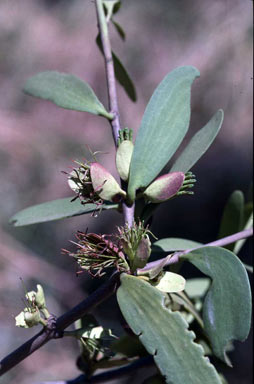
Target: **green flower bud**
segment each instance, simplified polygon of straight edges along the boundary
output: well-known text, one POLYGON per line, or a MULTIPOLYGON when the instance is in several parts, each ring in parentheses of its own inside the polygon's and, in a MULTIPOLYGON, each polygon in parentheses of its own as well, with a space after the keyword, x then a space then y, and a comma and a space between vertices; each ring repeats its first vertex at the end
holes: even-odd
POLYGON ((138 268, 142 268, 146 265, 149 258, 151 254, 151 243, 149 238, 148 235, 144 235, 141 239, 138 246, 133 262, 133 269, 135 270, 138 268))
POLYGON ((39 309, 45 308, 46 304, 45 301, 44 292, 42 286, 38 284, 37 287, 37 292, 33 291, 30 291, 26 293, 26 298, 28 301, 31 306, 36 307, 39 309))
POLYGON ((141 221, 138 225, 135 221, 131 229, 127 224, 123 227, 118 227, 119 234, 117 236, 119 239, 119 243, 123 251, 126 255, 130 266, 132 271, 136 271, 137 268, 143 268, 146 264, 150 256, 151 252, 151 245, 150 240, 148 234, 152 234, 146 226, 146 229, 141 221))
POLYGON ((35 302, 38 308, 41 309, 46 307, 46 305, 44 293, 42 286, 38 284, 37 287, 37 291, 35 299, 35 302))
POLYGON ((121 201, 126 197, 126 192, 121 189, 119 185, 115 179, 103 166, 98 163, 91 163, 90 172, 92 184, 93 188, 95 192, 101 199, 117 203, 121 201))
POLYGON ((122 180, 127 181, 129 176, 129 170, 134 147, 133 143, 129 140, 123 140, 119 145, 116 154, 116 166, 119 174, 122 180))

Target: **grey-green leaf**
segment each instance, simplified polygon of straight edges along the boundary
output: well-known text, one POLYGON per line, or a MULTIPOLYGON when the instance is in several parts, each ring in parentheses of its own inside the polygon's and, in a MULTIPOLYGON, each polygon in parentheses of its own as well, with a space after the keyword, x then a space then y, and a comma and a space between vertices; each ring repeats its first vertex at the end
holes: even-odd
MULTIPOLYGON (((242 230, 243 223, 244 207, 244 194, 239 190, 235 190, 230 196, 228 200, 224 209, 220 226, 218 238, 223 238, 227 236, 231 235, 242 230)), ((235 242, 231 244, 227 245, 224 247, 233 251, 235 242)))
POLYGON ((151 182, 159 173, 173 155, 182 141, 189 127, 190 115, 191 110, 190 106, 191 86, 195 78, 199 77, 199 72, 195 67, 189 66, 184 66, 176 69, 169 73, 161 82, 154 92, 146 108, 137 136, 130 168, 130 172, 128 193, 131 200, 134 200, 135 196, 136 190, 148 186, 151 182))
POLYGON ((246 270, 238 257, 231 252, 223 248, 215 247, 204 247, 182 257, 194 265, 203 273, 212 279, 212 283, 204 301, 203 308, 203 319, 206 332, 211 342, 214 354, 229 365, 230 363, 226 354, 225 349, 230 340, 237 340, 244 341, 247 337, 249 333, 251 324, 251 293, 250 286, 246 270))
POLYGON ((121 274, 121 284, 117 292, 117 297, 120 308, 127 322, 135 334, 139 335, 141 341, 149 353, 153 355, 155 361, 163 376, 166 376, 166 383, 181 384, 185 383, 192 384, 221 384, 220 379, 215 369, 210 363, 208 359, 204 357, 202 347, 192 341, 195 337, 194 333, 189 331, 187 322, 183 319, 179 312, 173 312, 164 306, 164 295, 158 290, 146 282, 133 276, 121 274))
POLYGON ((96 115, 101 115, 111 120, 113 116, 108 112, 106 110, 95 94, 91 87, 76 76, 64 73, 60 73, 55 71, 45 71, 37 74, 27 80, 24 88, 24 92, 32 96, 48 100, 60 107, 73 110, 85 112, 89 112, 96 115))
POLYGON ((169 252, 180 251, 194 248, 198 247, 202 245, 201 243, 190 240, 179 238, 165 238, 157 241, 153 243, 152 248, 152 253, 157 252, 161 253, 162 252, 169 252))
POLYGON ((89 213, 102 209, 108 209, 117 208, 117 205, 111 203, 105 204, 104 203, 102 207, 95 204, 88 204, 82 205, 79 199, 71 202, 72 197, 69 197, 48 202, 32 206, 22 210, 16 214, 10 219, 10 223, 16 226, 23 226, 62 219, 89 213))
POLYGON ((213 142, 220 130, 223 121, 224 115, 223 110, 218 110, 204 127, 195 134, 190 141, 186 147, 177 159, 173 165, 170 172, 182 171, 181 172, 185 173, 191 169, 203 155, 208 149, 213 142))

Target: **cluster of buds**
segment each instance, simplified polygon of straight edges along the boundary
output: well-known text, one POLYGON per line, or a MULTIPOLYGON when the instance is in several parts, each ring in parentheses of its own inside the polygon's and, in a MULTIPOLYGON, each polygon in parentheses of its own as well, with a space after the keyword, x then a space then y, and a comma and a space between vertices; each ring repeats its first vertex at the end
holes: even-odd
POLYGON ((37 287, 37 292, 31 291, 27 292, 25 296, 25 302, 26 306, 22 312, 15 317, 16 322, 16 326, 26 328, 30 328, 39 324, 46 326, 47 324, 47 320, 50 316, 50 315, 47 309, 45 300, 44 293, 42 286, 38 284, 37 287))
POLYGON ((92 276, 96 276, 100 277, 105 274, 104 269, 115 267, 119 271, 128 271, 129 267, 127 263, 122 249, 111 240, 109 238, 107 235, 100 235, 92 233, 84 233, 80 231, 76 235, 78 242, 72 242, 78 247, 75 253, 67 250, 62 251, 66 253, 77 260, 77 262, 81 269, 89 272, 92 276))
POLYGON ((146 229, 141 221, 139 224, 134 223, 131 229, 127 224, 122 227, 118 227, 118 232, 115 241, 112 241, 111 236, 95 234, 96 233, 86 233, 79 231, 76 233, 77 242, 70 241, 78 247, 74 252, 64 249, 62 251, 72 257, 75 258, 81 270, 79 273, 83 270, 88 272, 94 277, 100 277, 104 275, 106 269, 114 267, 121 272, 135 272, 138 268, 142 268, 146 265, 151 253, 151 243, 148 234, 152 234, 146 226, 146 229))
POLYGON ((74 168, 71 173, 68 174, 68 183, 70 187, 77 195, 73 200, 79 197, 83 204, 89 203, 93 203, 97 205, 102 205, 104 201, 110 201, 116 203, 121 202, 126 196, 126 192, 122 190, 120 186, 112 175, 100 164, 96 162, 76 162, 79 166, 78 168, 74 168))
POLYGON ((118 233, 117 238, 118 236, 120 246, 123 250, 127 257, 129 262, 131 271, 135 272, 137 268, 143 268, 146 264, 150 256, 151 252, 151 243, 148 234, 152 234, 146 226, 146 229, 141 221, 137 224, 134 222, 131 228, 126 224, 126 225, 122 227, 118 227, 118 233))

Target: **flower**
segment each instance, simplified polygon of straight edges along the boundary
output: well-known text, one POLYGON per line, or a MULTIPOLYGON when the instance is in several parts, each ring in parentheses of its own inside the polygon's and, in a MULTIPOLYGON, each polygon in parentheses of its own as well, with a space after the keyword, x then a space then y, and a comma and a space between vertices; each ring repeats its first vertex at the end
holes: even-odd
POLYGON ((99 277, 105 274, 104 270, 108 268, 115 267, 120 271, 127 271, 129 268, 124 255, 121 248, 108 238, 110 237, 106 235, 101 235, 93 233, 85 233, 78 231, 76 235, 78 242, 71 242, 78 246, 76 252, 71 252, 67 250, 63 250, 63 252, 68 253, 70 256, 75 258, 80 267, 88 272, 93 276, 97 276, 99 277))
POLYGON ((118 235, 119 243, 124 251, 128 258, 128 261, 133 272, 138 268, 143 268, 146 264, 150 256, 151 252, 151 245, 148 233, 152 234, 148 229, 148 227, 145 228, 143 222, 138 223, 134 222, 133 226, 130 228, 127 224, 122 227, 118 227, 118 235))

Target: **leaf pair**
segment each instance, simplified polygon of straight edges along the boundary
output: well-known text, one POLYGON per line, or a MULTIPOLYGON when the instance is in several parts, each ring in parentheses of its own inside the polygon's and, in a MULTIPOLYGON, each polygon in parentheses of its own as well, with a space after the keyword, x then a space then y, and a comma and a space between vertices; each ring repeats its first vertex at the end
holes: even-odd
MULTIPOLYGON (((153 94, 146 108, 137 136, 131 163, 128 190, 129 197, 133 201, 138 189, 147 187, 161 171, 177 150, 188 130, 190 119, 191 105, 190 107, 191 91, 191 86, 194 80, 199 76, 199 72, 196 68, 189 66, 184 66, 176 69, 168 74, 159 85, 153 94)), ((210 146, 218 133, 222 124, 223 118, 223 111, 219 110, 206 125, 195 135, 171 169, 172 172, 179 171, 186 172, 194 165, 210 146)))

